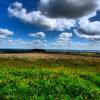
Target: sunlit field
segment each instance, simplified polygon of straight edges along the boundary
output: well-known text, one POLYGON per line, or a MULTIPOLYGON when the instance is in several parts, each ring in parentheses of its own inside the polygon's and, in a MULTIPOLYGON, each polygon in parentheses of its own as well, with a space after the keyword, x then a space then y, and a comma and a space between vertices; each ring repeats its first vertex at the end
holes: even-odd
POLYGON ((43 58, 39 59, 39 58, 28 58, 8 57, 1 57, 0 60, 0 100, 100 100, 100 59, 95 57, 90 58, 84 57, 80 57, 80 59, 74 56, 73 58, 61 59, 49 58, 50 59, 43 58))

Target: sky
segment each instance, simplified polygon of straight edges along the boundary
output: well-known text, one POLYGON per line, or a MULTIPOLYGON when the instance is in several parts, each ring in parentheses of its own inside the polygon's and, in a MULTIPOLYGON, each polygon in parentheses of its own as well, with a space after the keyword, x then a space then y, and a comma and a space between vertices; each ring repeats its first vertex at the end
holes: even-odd
POLYGON ((55 49, 74 50, 100 50, 100 0, 0 0, 0 48, 4 48, 25 49, 55 49))

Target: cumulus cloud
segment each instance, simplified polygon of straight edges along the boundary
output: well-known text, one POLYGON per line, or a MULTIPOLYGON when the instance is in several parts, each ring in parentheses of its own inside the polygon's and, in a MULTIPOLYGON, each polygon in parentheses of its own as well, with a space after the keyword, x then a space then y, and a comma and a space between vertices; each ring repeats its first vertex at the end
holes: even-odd
POLYGON ((46 42, 46 40, 40 40, 39 39, 31 41, 34 43, 32 44, 39 45, 47 43, 46 42))
POLYGON ((65 33, 60 33, 58 37, 57 37, 55 42, 50 45, 54 47, 52 48, 57 48, 55 49, 59 48, 60 49, 69 48, 69 45, 71 45, 72 40, 71 42, 72 33, 71 33, 63 32, 65 33))
POLYGON ((68 18, 76 18, 84 16, 94 11, 96 11, 99 6, 100 1, 98 0, 40 0, 40 9, 43 14, 50 17, 55 18, 67 17, 68 18))
POLYGON ((28 35, 34 37, 39 38, 45 38, 45 36, 46 36, 44 32, 38 32, 36 33, 31 33, 28 35))
POLYGON ((34 48, 44 48, 47 44, 47 40, 45 40, 46 35, 45 34, 44 32, 39 32, 35 33, 30 33, 29 36, 37 38, 31 42, 31 46, 34 48))
POLYGON ((14 34, 15 33, 7 29, 4 29, 0 28, 0 39, 5 38, 8 36, 10 36, 14 34))
POLYGON ((96 42, 98 41, 94 42, 92 40, 85 42, 81 43, 83 42, 75 41, 73 41, 72 34, 73 33, 69 33, 65 32, 64 33, 60 33, 56 39, 57 40, 49 45, 51 47, 49 48, 59 49, 63 49, 67 50, 65 49, 69 50, 73 50, 72 49, 77 50, 81 49, 79 50, 95 50, 95 48, 98 49, 100 49, 99 45, 100 47, 100 42, 96 42))
POLYGON ((53 18, 53 19, 46 16, 41 13, 41 11, 37 10, 38 11, 34 11, 28 12, 27 9, 23 8, 23 5, 21 3, 17 2, 16 4, 16 2, 14 3, 10 6, 8 7, 8 11, 10 15, 17 18, 26 23, 32 24, 48 30, 55 30, 62 31, 66 29, 69 29, 75 25, 76 21, 71 19, 70 20, 65 18, 53 18))
POLYGON ((62 44, 71 40, 70 38, 72 37, 72 33, 69 33, 66 32, 62 33, 58 36, 57 41, 58 43, 62 43, 62 44))
POLYGON ((33 40, 32 43, 32 47, 35 48, 45 48, 47 46, 47 42, 48 41, 44 40, 36 39, 38 40, 33 40))
POLYGON ((13 39, 8 39, 5 41, 10 47, 10 45, 13 46, 24 46, 29 47, 27 46, 32 46, 32 42, 31 41, 27 41, 20 39, 11 40, 13 39))
POLYGON ((17 2, 15 2, 11 5, 17 8, 20 9, 21 9, 23 5, 20 3, 16 1, 17 2))
POLYGON ((95 22, 91 22, 87 19, 88 20, 84 19, 86 20, 80 20, 79 24, 80 24, 79 28, 76 30, 75 31, 76 35, 77 35, 82 38, 85 38, 91 40, 100 40, 100 22, 96 21, 95 22))
POLYGON ((8 38, 7 43, 12 45, 16 44, 16 42, 10 39, 9 40, 8 38))

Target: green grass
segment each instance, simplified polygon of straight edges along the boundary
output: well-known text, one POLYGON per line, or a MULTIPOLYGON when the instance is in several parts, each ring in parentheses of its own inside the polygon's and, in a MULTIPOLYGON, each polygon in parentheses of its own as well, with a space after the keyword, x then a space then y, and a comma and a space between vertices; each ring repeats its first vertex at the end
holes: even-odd
POLYGON ((99 66, 99 60, 98 63, 95 63, 88 60, 76 60, 76 61, 69 59, 71 60, 57 59, 35 59, 31 60, 27 59, 11 58, 10 59, 6 58, 0 58, 0 100, 100 100, 100 70, 97 70, 97 68, 100 69, 99 66), (95 72, 94 70, 95 68, 95 72))
POLYGON ((95 57, 94 59, 88 58, 84 59, 80 57, 81 58, 70 59, 72 58, 66 59, 37 59, 29 58, 31 59, 25 58, 19 58, 15 57, 12 57, 8 58, 0 58, 0 68, 5 67, 9 68, 7 67, 11 66, 9 67, 24 68, 35 68, 33 67, 38 68, 54 68, 61 67, 70 68, 68 67, 75 69, 77 68, 83 70, 88 70, 86 69, 93 71, 100 72, 100 59, 96 59, 95 57))
POLYGON ((83 98, 81 99, 83 100, 99 100, 100 98, 100 76, 90 72, 82 72, 78 70, 64 69, 57 70, 49 69, 40 69, 42 70, 36 69, 26 69, 8 68, 2 68, 0 71, 0 94, 1 98, 9 100, 56 100, 67 100, 67 98, 71 98, 69 100, 75 99, 77 100, 81 100, 76 98, 83 98))

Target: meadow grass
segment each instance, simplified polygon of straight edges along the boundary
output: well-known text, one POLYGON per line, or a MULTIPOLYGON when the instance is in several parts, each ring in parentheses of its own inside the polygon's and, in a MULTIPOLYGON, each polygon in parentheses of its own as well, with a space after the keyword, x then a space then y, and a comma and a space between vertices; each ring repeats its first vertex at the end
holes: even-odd
POLYGON ((71 60, 59 59, 35 59, 31 60, 24 58, 26 59, 14 58, 0 58, 0 100, 100 100, 100 70, 99 65, 100 67, 99 60, 98 63, 95 63, 88 60, 79 60, 75 61, 70 59, 71 60), (95 72, 94 70, 95 68, 95 72))

